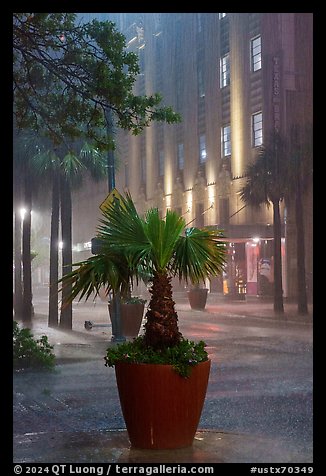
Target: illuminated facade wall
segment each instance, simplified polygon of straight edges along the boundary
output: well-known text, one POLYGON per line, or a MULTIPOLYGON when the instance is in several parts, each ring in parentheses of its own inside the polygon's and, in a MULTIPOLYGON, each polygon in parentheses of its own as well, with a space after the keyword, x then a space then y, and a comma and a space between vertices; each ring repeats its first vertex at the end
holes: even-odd
MULTIPOLYGON (((182 116, 182 123, 178 125, 153 124, 141 135, 145 145, 142 152, 130 147, 127 157, 121 158, 130 169, 129 176, 134 178, 130 183, 126 184, 123 174, 119 174, 117 180, 120 188, 128 187, 136 201, 140 193, 142 201, 145 192, 147 207, 158 205, 164 215, 166 207, 174 207, 199 224, 246 226, 256 223, 262 225, 270 224, 272 219, 270 210, 264 210, 258 214, 244 208, 238 194, 239 190, 244 183, 243 178, 247 164, 254 159, 257 148, 252 146, 252 115, 259 112, 264 116, 263 127, 269 123, 263 112, 263 97, 262 68, 251 71, 250 40, 262 34, 262 14, 250 13, 228 14, 220 19, 218 14, 173 14, 142 14, 144 48, 137 49, 137 40, 130 42, 130 48, 137 52, 142 60, 145 79, 141 76, 135 92, 150 94, 156 91, 162 92, 164 103, 173 106, 182 116), (146 182, 135 179, 139 175, 137 168, 143 165, 146 161, 146 182), (139 160, 134 160, 136 154, 139 160)), ((134 38, 135 27, 125 29, 127 40, 134 38)), ((135 24, 139 21, 135 14, 135 24)))
MULTIPOLYGON (((117 25, 126 36, 128 48, 139 55, 141 73, 135 87, 135 94, 162 93, 165 105, 170 105, 182 115, 182 123, 175 125, 153 124, 137 138, 123 132, 118 134, 117 158, 120 164, 115 181, 119 190, 129 189, 141 213, 151 206, 158 206, 163 216, 168 207, 183 213, 186 220, 198 226, 211 225, 222 227, 230 238, 272 237, 272 208, 256 210, 244 206, 237 193, 244 184, 244 176, 247 165, 255 160, 258 148, 273 127, 287 135, 292 123, 300 116, 302 123, 312 122, 312 14, 304 13, 123 13, 114 15, 117 25)), ((306 243, 312 242, 312 200, 308 197, 305 203, 307 230, 306 243)), ((288 269, 295 275, 295 260, 292 239, 290 247, 286 247, 288 255, 288 269)), ((312 247, 307 245, 307 271, 312 272, 312 247)), ((287 215, 289 227, 293 221, 292 210, 288 205, 287 215)), ((287 287, 291 295, 295 293, 294 280, 287 287)), ((284 224, 284 204, 282 204, 282 219, 284 224)), ((287 233, 284 225, 283 237, 287 233)))

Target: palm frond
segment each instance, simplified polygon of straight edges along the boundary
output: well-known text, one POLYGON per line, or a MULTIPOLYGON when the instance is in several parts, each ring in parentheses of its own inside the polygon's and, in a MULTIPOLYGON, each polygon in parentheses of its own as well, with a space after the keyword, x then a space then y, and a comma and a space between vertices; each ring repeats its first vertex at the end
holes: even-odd
POLYGON ((129 256, 129 263, 136 269, 141 260, 149 259, 151 244, 146 235, 144 220, 138 214, 130 195, 126 193, 126 197, 121 197, 121 201, 109 204, 104 211, 98 227, 98 236, 103 242, 108 244, 117 250, 119 250, 129 256))
POLYGON ((257 207, 263 204, 268 206, 273 202, 279 201, 283 199, 288 189, 290 176, 288 168, 289 158, 289 152, 287 144, 280 134, 273 131, 268 137, 264 146, 259 149, 258 155, 256 161, 248 166, 245 174, 246 178, 246 184, 240 191, 240 197, 246 204, 257 207))
POLYGON ((106 207, 100 220, 97 237, 101 243, 101 253, 92 257, 85 261, 77 264, 78 268, 62 278, 63 283, 73 286, 69 297, 71 301, 78 296, 88 299, 93 293, 98 294, 99 289, 103 286, 108 290, 116 291, 128 286, 131 281, 143 278, 144 271, 152 282, 158 276, 178 275, 180 280, 184 279, 196 283, 208 277, 221 274, 225 261, 225 248, 220 231, 207 228, 201 229, 193 228, 185 229, 185 219, 172 211, 167 212, 165 219, 161 219, 156 208, 149 209, 143 219, 139 216, 129 193, 125 197, 121 196, 119 200, 111 203, 106 207))
POLYGON ((70 179, 73 177, 77 176, 81 171, 86 169, 85 165, 84 165, 73 151, 70 151, 65 155, 61 161, 61 166, 62 172, 64 176, 70 179))
POLYGON ((160 219, 158 210, 155 208, 148 211, 145 217, 145 233, 151 245, 151 256, 150 256, 156 271, 160 272, 167 268, 173 256, 177 242, 185 226, 185 220, 175 212, 168 210, 166 215, 165 220, 160 219))
POLYGON ((93 179, 98 180, 102 179, 107 176, 107 154, 101 151, 97 148, 86 142, 85 142, 80 150, 79 154, 79 158, 86 168, 90 173, 93 179))
POLYGON ((52 174, 60 168, 60 161, 58 157, 54 152, 48 149, 41 149, 37 154, 32 157, 31 161, 31 165, 34 171, 37 176, 52 176, 52 174))
POLYGON ((79 301, 85 297, 85 301, 92 295, 96 297, 99 293, 100 288, 104 287, 107 293, 111 290, 115 293, 123 286, 126 287, 129 283, 129 272, 122 255, 109 254, 101 254, 93 256, 84 261, 74 264, 78 268, 64 276, 59 280, 62 284, 60 291, 66 286, 71 285, 72 289, 66 302, 72 302, 77 296, 79 301))
POLYGON ((226 260, 225 244, 222 241, 221 233, 217 230, 192 228, 187 228, 185 236, 181 236, 176 247, 172 268, 174 272, 178 276, 180 280, 190 281, 194 283, 198 283, 208 277, 212 276, 216 276, 222 273, 226 260))

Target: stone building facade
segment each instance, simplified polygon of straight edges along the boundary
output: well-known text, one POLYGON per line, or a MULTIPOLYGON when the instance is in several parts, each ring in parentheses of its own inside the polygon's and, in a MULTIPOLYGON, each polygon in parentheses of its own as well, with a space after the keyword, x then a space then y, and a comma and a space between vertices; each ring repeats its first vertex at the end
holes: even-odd
MULTIPOLYGON (((112 14, 86 14, 113 20, 126 37, 127 47, 138 55, 141 70, 135 86, 135 93, 149 95, 160 91, 166 105, 170 105, 182 115, 182 123, 174 125, 154 123, 137 137, 122 131, 117 131, 116 161, 119 165, 116 175, 116 185, 119 191, 130 190, 140 213, 153 206, 158 207, 162 216, 171 208, 184 215, 186 221, 199 227, 209 225, 223 229, 228 240, 230 265, 222 282, 211 289, 227 293, 236 285, 249 294, 259 294, 258 278, 263 260, 272 268, 272 249, 273 225, 272 208, 261 207, 257 210, 243 204, 238 193, 245 182, 246 167, 256 159, 258 150, 273 129, 288 138, 294 125, 303 131, 312 126, 312 13, 116 13, 112 14), (249 270, 256 267, 256 274, 249 270)), ((91 184, 78 194, 78 199, 74 201, 74 241, 88 243, 96 227, 99 213, 96 208, 107 193, 107 183, 97 185, 91 184), (80 218, 84 204, 88 211, 83 222, 80 218)), ((282 222, 283 284, 285 296, 294 297, 296 292, 295 218, 292 203, 281 203, 282 222)), ((304 193, 306 260, 307 275, 312 275, 312 184, 310 181, 304 193)))

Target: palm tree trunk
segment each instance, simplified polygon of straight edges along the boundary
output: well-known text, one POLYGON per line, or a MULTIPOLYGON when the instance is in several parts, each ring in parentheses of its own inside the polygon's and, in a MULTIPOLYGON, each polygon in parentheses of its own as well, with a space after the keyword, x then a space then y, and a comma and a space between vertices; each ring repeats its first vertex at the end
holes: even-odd
POLYGON ((60 186, 58 174, 55 174, 53 179, 52 194, 51 232, 50 243, 50 264, 49 287, 49 306, 48 327, 58 327, 58 260, 59 256, 58 252, 59 232, 59 219, 60 197, 60 186))
MULTIPOLYGON (((13 194, 14 216, 14 298, 13 303, 15 319, 22 319, 22 313, 23 291, 22 280, 22 218, 20 208, 22 205, 23 179, 24 175, 22 169, 22 165, 19 159, 19 154, 14 153, 13 170, 13 194)), ((18 141, 16 135, 14 140, 18 141)))
POLYGON ((22 221, 20 213, 16 205, 15 210, 15 220, 14 224, 15 230, 14 235, 15 239, 14 258, 14 313, 16 318, 20 319, 22 315, 22 269, 21 271, 22 264, 22 221))
POLYGON ((22 255, 23 273, 23 301, 22 318, 23 322, 31 322, 33 312, 32 297, 32 284, 31 261, 31 218, 32 196, 31 183, 30 178, 27 173, 25 176, 25 198, 24 203, 26 211, 23 221, 22 255))
POLYGON ((147 321, 145 325, 145 333, 144 340, 146 345, 155 349, 170 347, 177 345, 180 341, 182 336, 178 328, 178 319, 177 314, 174 308, 175 303, 172 298, 172 292, 171 277, 164 273, 154 275, 152 288, 149 290, 152 295, 146 315, 147 321))
POLYGON ((297 294, 298 314, 303 315, 309 314, 308 313, 306 282, 305 259, 305 248, 304 233, 303 210, 301 195, 300 179, 298 179, 298 184, 296 196, 296 208, 297 246, 297 294))
MULTIPOLYGON (((61 196, 61 215, 62 237, 63 244, 62 253, 62 276, 72 271, 72 205, 71 190, 69 182, 62 177, 60 182, 61 196)), ((60 326, 66 329, 72 329, 72 303, 68 303, 61 307, 60 326)), ((62 295, 62 301, 64 302, 71 293, 72 285, 69 284, 63 288, 62 295)))
POLYGON ((281 249, 281 224, 280 213, 279 200, 275 200, 273 203, 273 214, 274 236, 274 312, 280 314, 284 313, 282 281, 282 272, 281 249))

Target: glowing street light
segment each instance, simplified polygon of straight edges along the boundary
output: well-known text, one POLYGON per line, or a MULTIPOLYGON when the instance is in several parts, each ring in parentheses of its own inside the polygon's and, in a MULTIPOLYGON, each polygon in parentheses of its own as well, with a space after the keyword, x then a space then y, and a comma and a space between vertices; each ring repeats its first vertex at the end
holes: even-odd
POLYGON ((19 211, 20 213, 21 219, 24 220, 25 215, 27 211, 25 208, 21 208, 19 211))

